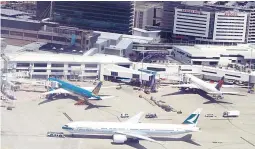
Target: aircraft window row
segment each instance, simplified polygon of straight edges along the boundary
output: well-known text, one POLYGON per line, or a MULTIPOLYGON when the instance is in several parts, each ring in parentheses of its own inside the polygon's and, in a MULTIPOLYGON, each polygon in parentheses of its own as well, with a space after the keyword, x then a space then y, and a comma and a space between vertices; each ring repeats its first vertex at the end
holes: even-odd
POLYGON ((234 75, 228 74, 224 74, 227 76, 239 78, 241 78, 241 76, 234 75))
POLYGON ((181 69, 181 71, 192 71, 192 69, 181 69))
POLYGON ((202 72, 211 73, 213 74, 217 74, 217 72, 208 71, 202 70, 202 72))

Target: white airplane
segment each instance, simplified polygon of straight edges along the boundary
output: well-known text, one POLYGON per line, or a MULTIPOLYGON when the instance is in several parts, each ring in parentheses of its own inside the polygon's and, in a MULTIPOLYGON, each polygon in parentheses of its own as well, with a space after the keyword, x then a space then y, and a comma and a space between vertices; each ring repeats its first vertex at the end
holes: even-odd
POLYGON ((237 92, 230 92, 220 91, 221 87, 230 88, 236 87, 238 86, 230 85, 223 85, 224 81, 224 75, 216 85, 213 83, 209 83, 202 80, 190 74, 185 74, 184 76, 188 78, 190 83, 189 84, 185 84, 171 85, 171 87, 176 87, 182 89, 180 90, 193 89, 199 89, 207 93, 207 94, 214 95, 212 96, 218 99, 220 98, 220 99, 224 98, 223 95, 226 94, 239 95, 243 95, 237 92))
POLYGON ((145 123, 139 123, 139 119, 144 114, 141 112, 126 121, 122 122, 100 122, 82 121, 72 122, 67 124, 62 127, 62 129, 71 133, 72 134, 80 134, 87 135, 91 134, 104 135, 113 135, 113 143, 118 144, 122 144, 128 141, 134 141, 139 142, 139 140, 145 140, 163 145, 162 143, 149 137, 163 136, 164 137, 174 135, 187 133, 200 131, 200 129, 197 125, 198 119, 202 110, 199 108, 191 114, 182 124, 167 124, 145 123))

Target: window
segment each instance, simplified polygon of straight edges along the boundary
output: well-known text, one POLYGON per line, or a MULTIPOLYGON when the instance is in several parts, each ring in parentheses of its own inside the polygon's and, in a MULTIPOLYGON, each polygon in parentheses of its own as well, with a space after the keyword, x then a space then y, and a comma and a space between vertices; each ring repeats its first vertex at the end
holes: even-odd
MULTIPOLYGON (((239 17, 243 18, 246 16, 228 16, 222 15, 218 15, 218 17, 238 17, 241 18, 239 17)), ((225 19, 226 18, 224 18, 224 19, 225 19)))
POLYGON ((225 74, 225 76, 236 77, 236 78, 240 78, 240 76, 228 74, 225 74))
POLYGON ((86 76, 85 79, 87 79, 91 80, 98 79, 98 75, 94 76, 86 76))
MULTIPOLYGON (((194 25, 180 24, 177 23, 176 26, 181 26, 192 27, 196 27, 197 29, 198 25, 197 27, 194 23, 194 25)), ((203 26, 199 26, 199 28, 202 28, 200 29, 204 28, 205 29, 207 27, 203 26)))
POLYGON ((86 73, 97 73, 97 70, 85 70, 86 73))
POLYGON ((186 31, 176 30, 176 32, 191 33, 194 34, 205 35, 205 33, 190 32, 186 31))
POLYGON ((217 62, 209 62, 209 65, 217 65, 219 63, 217 62))
POLYGON ((177 17, 177 19, 188 20, 199 22, 206 22, 206 20, 202 20, 194 19, 187 18, 177 17))
POLYGON ((201 18, 206 19, 207 17, 194 16, 181 14, 178 14, 178 16, 190 17, 193 18, 191 17, 196 18, 201 18))
POLYGON ((21 36, 23 36, 23 33, 22 32, 10 31, 10 35, 21 36))
POLYGON ((51 67, 64 67, 64 64, 51 64, 51 67))
POLYGON ((47 35, 38 35, 38 38, 41 39, 52 40, 52 37, 47 35))
POLYGON ((201 71, 207 73, 217 74, 217 72, 208 71, 204 70, 201 71))
POLYGON ((196 65, 201 65, 201 61, 193 61, 193 64, 196 65))
POLYGON ((34 70, 34 72, 47 72, 47 70, 45 69, 38 69, 34 70))
POLYGON ((205 32, 205 30, 196 29, 190 28, 180 27, 176 27, 176 29, 181 29, 188 30, 192 30, 205 32))
POLYGON ((192 69, 181 69, 181 71, 192 71, 192 69))
POLYGON ((139 79, 140 77, 141 76, 137 74, 133 74, 132 77, 132 78, 139 79))
POLYGON ((34 67, 47 67, 47 63, 36 63, 35 62, 34 67))
POLYGON ((68 64, 68 67, 77 66, 81 66, 81 64, 68 64))
POLYGON ((17 67, 29 67, 30 65, 30 63, 17 63, 17 67))
POLYGON ((111 75, 112 76, 118 76, 118 72, 113 72, 112 70, 111 75))
POLYGON ((196 24, 201 25, 207 25, 204 23, 199 23, 195 22, 197 23, 191 22, 185 22, 189 20, 182 21, 178 20, 177 19, 177 23, 181 23, 190 24, 190 23, 196 25, 196 24))
POLYGON ((90 68, 97 68, 97 64, 85 64, 85 67, 90 68))
POLYGON ((164 68, 159 68, 151 67, 147 67, 147 70, 158 71, 166 71, 166 69, 164 68))
POLYGON ((51 72, 63 72, 63 70, 51 70, 51 72))

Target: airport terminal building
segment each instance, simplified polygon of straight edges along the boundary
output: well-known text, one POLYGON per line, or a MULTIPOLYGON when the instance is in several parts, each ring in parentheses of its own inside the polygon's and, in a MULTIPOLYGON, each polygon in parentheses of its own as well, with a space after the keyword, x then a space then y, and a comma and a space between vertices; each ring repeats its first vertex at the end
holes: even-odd
POLYGON ((213 66, 226 66, 233 63, 245 65, 246 64, 250 64, 250 60, 252 65, 253 64, 255 63, 255 46, 251 44, 239 44, 236 46, 226 46, 208 45, 204 45, 184 46, 176 46, 178 45, 173 46, 172 55, 178 60, 186 64, 196 65, 213 66))

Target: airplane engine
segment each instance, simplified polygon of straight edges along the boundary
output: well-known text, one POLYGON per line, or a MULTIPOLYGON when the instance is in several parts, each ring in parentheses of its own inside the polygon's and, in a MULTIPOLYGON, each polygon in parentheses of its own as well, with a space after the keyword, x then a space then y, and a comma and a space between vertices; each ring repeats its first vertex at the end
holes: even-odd
POLYGON ((53 81, 52 83, 51 81, 51 88, 55 88, 53 89, 59 88, 59 86, 58 82, 53 81))
POLYGON ((113 136, 113 143, 119 144, 123 144, 126 140, 127 142, 127 137, 124 135, 116 134, 114 135, 113 136))

